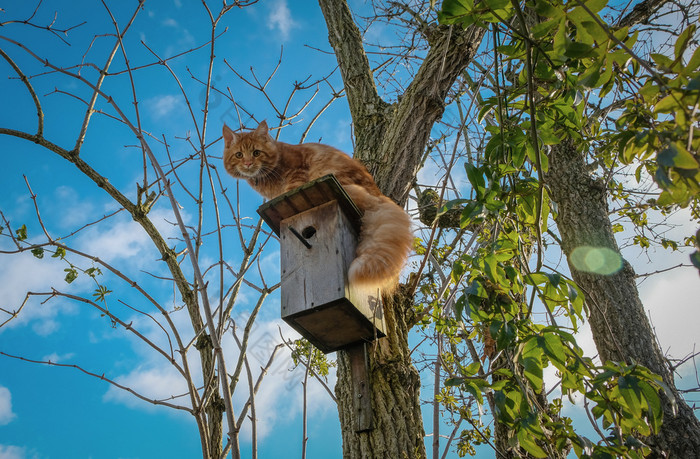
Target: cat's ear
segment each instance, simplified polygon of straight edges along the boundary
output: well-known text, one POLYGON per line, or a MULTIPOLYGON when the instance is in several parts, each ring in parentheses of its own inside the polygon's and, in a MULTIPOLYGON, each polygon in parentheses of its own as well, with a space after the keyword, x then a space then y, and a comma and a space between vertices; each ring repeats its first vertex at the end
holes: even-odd
POLYGON ((232 143, 236 142, 238 137, 225 123, 223 126, 223 136, 225 143, 225 147, 229 147, 232 143))
POLYGON ((255 134, 259 136, 267 136, 268 134, 269 129, 267 124, 265 120, 263 120, 255 130, 255 134))

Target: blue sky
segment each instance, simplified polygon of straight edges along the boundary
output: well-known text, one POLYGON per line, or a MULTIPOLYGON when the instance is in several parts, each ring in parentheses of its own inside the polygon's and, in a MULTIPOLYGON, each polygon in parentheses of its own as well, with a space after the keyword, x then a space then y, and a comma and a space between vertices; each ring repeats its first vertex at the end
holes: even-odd
MULTIPOLYGON (((51 367, 0 356, 0 459, 31 458, 105 458, 196 457, 201 453, 196 428, 189 414, 151 405, 73 368, 51 367)), ((311 119, 342 86, 317 2, 307 1, 264 0, 249 8, 231 11, 219 26, 216 64, 212 74, 213 84, 224 92, 228 86, 239 105, 274 127, 279 123, 266 97, 237 78, 224 60, 249 81, 255 75, 263 82, 283 60, 267 88, 269 98, 282 108, 295 83, 329 79, 296 94, 289 105, 292 113, 310 101, 306 110, 282 134, 282 140, 297 143, 311 119)), ((64 299, 32 298, 19 318, 0 330, 0 351, 36 360, 76 365, 128 385, 153 398, 169 397, 182 388, 182 382, 161 357, 87 306, 64 299)), ((43 222, 54 237, 64 235, 118 209, 111 199, 60 157, 26 141, 0 136, 0 209, 15 229, 26 224, 30 241, 43 240, 26 182, 35 193, 43 222)), ((58 66, 70 66, 83 60, 102 66, 114 37, 99 37, 91 44, 94 35, 113 31, 109 16, 100 2, 82 0, 64 11, 64 1, 44 1, 33 22, 47 25, 59 9, 55 27, 67 27, 88 21, 68 34, 69 46, 46 31, 15 24, 0 28, 0 35, 20 41, 58 66)), ((67 239, 74 248, 97 255, 136 280, 164 305, 177 308, 177 297, 151 243, 124 211, 67 239)), ((200 1, 147 1, 124 42, 132 68, 155 61, 141 41, 163 58, 203 45, 209 37, 208 20, 200 1)), ((260 457, 294 457, 301 452, 302 371, 294 369, 286 353, 274 364, 257 398, 260 457)), ((645 281, 640 288, 664 349, 681 358, 691 352, 697 339, 699 284, 694 270, 680 270, 645 281)), ((156 140, 165 134, 173 158, 186 158, 193 150, 184 137, 197 135, 176 81, 162 65, 137 70, 137 92, 144 129, 155 137, 148 140, 161 162, 167 162, 166 150, 156 140)), ((142 177, 141 153, 127 128, 110 118, 115 112, 101 100, 89 129, 81 155, 129 198, 135 199, 135 183, 142 177)), ((45 110, 45 138, 69 149, 74 145, 82 115, 83 103, 64 92, 88 99, 90 90, 73 79, 52 73, 17 47, 2 39, 0 45, 31 76, 45 110)), ((89 297, 96 284, 85 274, 68 286, 64 281, 66 262, 45 256, 42 260, 26 254, 0 257, 0 308, 16 310, 27 292, 48 292, 53 288, 89 297)), ((314 381, 309 384, 309 457, 341 457, 339 424, 334 404, 322 386, 314 381)), ((36 111, 21 81, 0 78, 0 126, 35 132, 36 111)), ((280 335, 295 336, 279 319, 278 291, 265 302, 251 337, 252 367, 263 365, 280 335)), ((310 131, 306 141, 319 141, 352 151, 350 118, 344 98, 335 101, 310 131)), ((108 306, 131 321, 156 343, 167 346, 165 336, 152 322, 123 305, 140 307, 144 301, 107 272, 98 280, 117 293, 108 297, 108 306)), ((201 120, 202 88, 191 76, 206 76, 208 48, 169 62, 190 99, 197 119, 201 120)), ((206 143, 218 139, 222 122, 239 128, 232 102, 213 94, 206 143)), ((262 199, 244 185, 222 175, 234 203, 252 223, 262 199)), ((625 252, 641 273, 687 262, 687 255, 656 252, 653 266, 635 251, 625 252)), ((260 258, 260 274, 252 273, 254 282, 278 283, 278 251, 272 242, 260 258)), ((128 76, 124 73, 108 79, 105 88, 129 114, 133 114, 128 76)), ((150 213, 157 226, 176 245, 178 233, 165 198, 150 213)), ((0 21, 28 18, 35 6, 28 2, 15 2, 0 13, 0 21)), ((245 287, 233 318, 244 319, 257 299, 257 291, 245 287)), ((120 26, 127 22, 137 2, 108 2, 120 26)), ((225 258, 235 266, 242 257, 235 232, 229 228, 225 258)), ((196 222, 196 209, 184 191, 176 190, 187 224, 196 222)), ((420 183, 434 183, 441 172, 431 163, 419 175, 420 183)), ((240 441, 244 458, 250 453, 249 427, 245 427, 240 441)), ((197 182, 197 167, 181 171, 186 184, 197 182)), ((690 226, 686 213, 673 216, 685 234, 690 226)), ((370 29, 371 40, 393 39, 380 28, 370 29)), ((234 393, 234 407, 239 410, 246 397, 245 391, 234 393)), ((429 398, 431 375, 424 376, 423 399, 429 398)), ((118 54, 111 71, 124 70, 123 57, 118 54)), ((222 147, 218 143, 207 151, 215 162, 222 147)), ((174 320, 186 328, 187 315, 174 313, 174 320)), ((582 344, 591 351, 593 341, 583 331, 582 344)), ((235 345, 229 336, 223 345, 235 356, 235 345)), ((94 82, 96 71, 85 67, 84 76, 94 82)), ((0 76, 13 74, 2 59, 0 76)), ((218 256, 205 250, 202 265, 218 256)), ((3 236, 0 250, 9 250, 12 244, 3 236)), ((466 183, 462 173, 453 178, 463 188, 466 183)), ((223 224, 231 225, 231 215, 224 212, 223 224)), ((91 263, 71 259, 85 270, 91 263)), ((353 7, 366 8, 364 2, 352 1, 353 7)), ((255 126, 246 114, 242 122, 255 126)), ((426 433, 433 431, 426 417, 426 433)), ((205 225, 214 228, 208 216, 205 225)))

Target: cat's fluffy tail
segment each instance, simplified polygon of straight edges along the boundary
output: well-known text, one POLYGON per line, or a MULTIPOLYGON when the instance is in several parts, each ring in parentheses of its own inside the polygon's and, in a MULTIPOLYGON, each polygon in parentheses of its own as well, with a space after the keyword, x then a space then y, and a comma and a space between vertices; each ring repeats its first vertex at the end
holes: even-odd
POLYGON ((405 263, 413 244, 413 237, 410 218, 404 210, 388 198, 384 196, 372 196, 365 192, 364 196, 357 196, 357 193, 350 193, 353 198, 364 211, 360 239, 356 251, 356 257, 350 265, 348 275, 350 286, 362 288, 380 288, 386 291, 391 291, 397 286, 399 274, 405 263))

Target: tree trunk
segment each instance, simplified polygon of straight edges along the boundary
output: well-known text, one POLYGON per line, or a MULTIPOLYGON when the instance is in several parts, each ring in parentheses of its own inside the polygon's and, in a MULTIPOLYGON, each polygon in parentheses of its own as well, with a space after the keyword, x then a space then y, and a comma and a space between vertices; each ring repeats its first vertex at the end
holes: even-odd
POLYGON ((552 199, 559 206, 556 221, 562 240, 562 248, 567 257, 574 281, 584 292, 589 310, 589 320, 596 346, 602 361, 611 361, 641 364, 662 377, 676 398, 678 413, 674 415, 670 401, 663 396, 664 418, 660 433, 647 439, 648 443, 653 449, 652 457, 666 457, 665 452, 674 458, 685 458, 698 457, 700 450, 700 423, 675 387, 673 373, 658 344, 640 300, 632 268, 628 262, 623 260, 622 268, 609 276, 580 271, 572 263, 571 253, 575 248, 583 246, 605 247, 619 253, 608 214, 607 194, 605 184, 590 177, 586 170, 585 158, 577 150, 572 140, 568 140, 553 147, 550 156, 549 171, 545 177, 552 199))
MULTIPOLYGON (((329 30, 329 40, 338 60, 354 125, 355 145, 354 156, 367 166, 382 192, 404 206, 418 169, 433 125, 442 115, 448 91, 473 57, 485 30, 475 27, 464 31, 457 28, 429 26, 424 31, 431 46, 414 79, 397 103, 389 104, 379 96, 363 45, 361 35, 345 0, 318 0, 329 30)), ((373 408, 373 429, 362 433, 355 432, 355 422, 352 380, 347 352, 338 351, 338 382, 336 387, 345 458, 401 458, 426 457, 423 425, 419 402, 420 383, 417 371, 412 364, 407 339, 413 313, 412 299, 399 294, 385 301, 385 314, 387 321, 387 336, 370 345, 368 362, 371 403, 373 408)))
POLYGON ((387 301, 384 308, 387 327, 387 336, 368 345, 369 378, 372 412, 372 429, 362 432, 356 432, 357 418, 355 410, 356 392, 354 391, 348 352, 338 350, 338 381, 335 388, 342 431, 344 458, 425 458, 424 432, 419 400, 420 382, 418 373, 412 364, 407 340, 409 328, 405 319, 413 311, 411 298, 403 296, 399 293, 387 301))

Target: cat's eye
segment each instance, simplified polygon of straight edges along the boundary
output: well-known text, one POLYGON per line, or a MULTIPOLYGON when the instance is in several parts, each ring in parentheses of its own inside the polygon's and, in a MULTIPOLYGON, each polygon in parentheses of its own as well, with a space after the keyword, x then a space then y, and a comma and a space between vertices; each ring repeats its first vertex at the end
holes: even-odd
POLYGON ((260 150, 254 150, 253 155, 255 157, 256 157, 260 156, 261 152, 260 150))
POLYGON ((243 153, 239 151, 235 153, 235 157, 240 159, 241 158, 243 157, 243 153))

